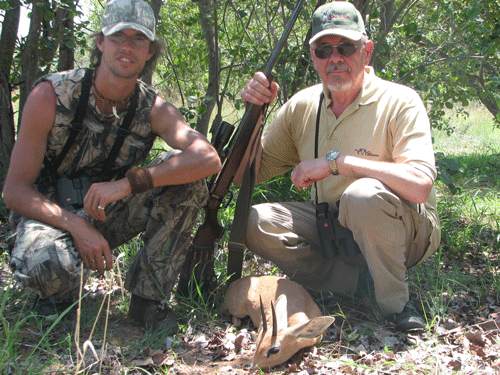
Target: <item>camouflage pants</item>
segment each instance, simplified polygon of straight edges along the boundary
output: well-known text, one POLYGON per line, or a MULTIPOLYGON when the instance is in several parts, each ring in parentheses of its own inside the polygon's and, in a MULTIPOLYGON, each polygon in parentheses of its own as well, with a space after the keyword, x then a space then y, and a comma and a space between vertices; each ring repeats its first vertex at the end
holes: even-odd
MULTIPOLYGON (((186 249, 190 243, 198 212, 206 202, 208 195, 205 179, 188 184, 159 187, 141 194, 131 195, 106 207, 106 222, 98 222, 86 216, 82 209, 75 213, 85 218, 105 237, 112 249, 126 243, 141 233, 144 244, 138 251, 126 275, 125 287, 131 292, 145 298, 161 301, 167 301, 169 297, 185 258, 186 249)), ((50 297, 60 301, 72 298, 79 291, 80 281, 81 260, 75 248, 70 233, 37 221, 21 218, 14 235, 15 242, 11 253, 10 266, 16 280, 20 285, 36 290, 42 298, 50 297)), ((169 152, 162 155, 151 164, 158 164, 172 156, 176 152, 169 152)), ((84 270, 84 280, 90 271, 84 270)))

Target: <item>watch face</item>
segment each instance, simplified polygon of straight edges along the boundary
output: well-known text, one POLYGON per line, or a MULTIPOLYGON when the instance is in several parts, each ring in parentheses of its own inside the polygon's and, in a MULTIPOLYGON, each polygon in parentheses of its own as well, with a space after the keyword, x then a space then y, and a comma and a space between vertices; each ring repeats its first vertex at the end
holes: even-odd
POLYGON ((332 150, 328 152, 327 151, 326 158, 328 161, 332 161, 336 160, 339 155, 339 151, 335 150, 332 150))

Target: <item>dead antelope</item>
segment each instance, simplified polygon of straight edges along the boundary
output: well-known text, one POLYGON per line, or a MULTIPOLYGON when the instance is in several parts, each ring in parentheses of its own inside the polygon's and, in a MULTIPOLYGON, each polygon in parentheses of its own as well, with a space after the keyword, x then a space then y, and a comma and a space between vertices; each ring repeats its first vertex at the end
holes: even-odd
POLYGON ((319 308, 305 289, 298 284, 288 279, 272 276, 253 276, 240 279, 231 283, 227 291, 221 311, 223 313, 228 312, 232 315, 235 326, 241 326, 241 319, 249 315, 255 327, 259 327, 255 353, 253 359, 253 364, 263 369, 267 369, 285 362, 294 354, 301 349, 315 345, 329 326, 334 322, 334 318, 330 316, 322 316, 319 308))

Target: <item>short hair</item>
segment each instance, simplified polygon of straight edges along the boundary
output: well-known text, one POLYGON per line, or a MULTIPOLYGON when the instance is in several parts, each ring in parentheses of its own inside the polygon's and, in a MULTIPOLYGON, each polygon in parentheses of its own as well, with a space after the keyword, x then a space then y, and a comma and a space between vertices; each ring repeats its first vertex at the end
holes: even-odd
MULTIPOLYGON (((160 57, 164 53, 165 47, 165 43, 160 39, 157 36, 154 41, 150 41, 151 45, 156 49, 152 57, 146 62, 144 67, 142 71, 140 72, 139 77, 142 77, 153 73, 160 57)), ((91 36, 94 39, 93 46, 90 57, 90 66, 94 68, 98 67, 101 63, 102 53, 97 46, 97 42, 102 40, 104 37, 103 31, 96 33, 91 36)))

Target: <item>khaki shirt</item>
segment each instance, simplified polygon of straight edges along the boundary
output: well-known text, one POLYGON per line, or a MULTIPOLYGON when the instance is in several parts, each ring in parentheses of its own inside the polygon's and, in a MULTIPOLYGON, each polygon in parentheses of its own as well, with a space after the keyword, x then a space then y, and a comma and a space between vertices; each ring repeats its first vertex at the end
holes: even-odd
MULTIPOLYGON (((262 139, 263 153, 257 180, 261 182, 282 174, 294 167, 302 161, 314 159, 316 122, 321 91, 325 91, 325 97, 322 104, 318 142, 318 157, 324 157, 329 150, 337 150, 344 155, 350 155, 371 160, 398 163, 407 163, 427 174, 434 182, 437 175, 429 121, 423 102, 417 93, 411 88, 383 80, 376 76, 372 68, 368 66, 365 70, 364 83, 360 94, 344 111, 338 119, 329 107, 331 103, 328 90, 320 84, 302 90, 295 95, 283 106, 267 129, 262 139)), ((312 200, 318 194, 318 201, 332 204, 339 200, 345 189, 352 183, 353 179, 340 175, 336 176, 332 175, 317 183, 317 192, 312 188, 312 200)), ((436 209, 436 197, 434 187, 424 205, 434 228, 430 241, 428 255, 436 250, 440 240, 440 229, 436 209)))

